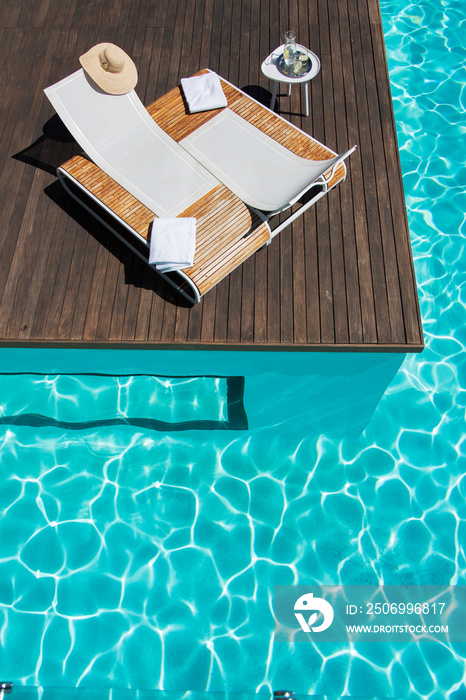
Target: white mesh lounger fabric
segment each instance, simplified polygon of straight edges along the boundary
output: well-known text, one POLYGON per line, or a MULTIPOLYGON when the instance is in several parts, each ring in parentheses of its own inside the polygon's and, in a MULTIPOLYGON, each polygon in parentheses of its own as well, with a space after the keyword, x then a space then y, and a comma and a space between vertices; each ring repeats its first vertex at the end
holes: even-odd
POLYGON ((134 91, 121 95, 111 95, 103 92, 80 69, 63 80, 45 89, 45 93, 65 125, 90 158, 105 172, 161 218, 177 216, 218 184, 218 180, 196 161, 181 149, 151 118, 134 91))
POLYGON ((266 212, 275 212, 280 211, 297 201, 310 185, 322 178, 323 174, 346 158, 355 148, 328 160, 318 161, 307 160, 293 153, 256 127, 231 110, 227 108, 180 141, 181 145, 221 181, 250 206, 266 212))

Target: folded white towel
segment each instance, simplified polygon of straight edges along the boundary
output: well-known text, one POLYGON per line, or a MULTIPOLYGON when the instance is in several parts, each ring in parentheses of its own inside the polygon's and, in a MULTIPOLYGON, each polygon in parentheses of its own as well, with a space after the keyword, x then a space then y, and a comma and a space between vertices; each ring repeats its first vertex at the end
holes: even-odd
POLYGON ((220 80, 218 75, 214 73, 208 73, 188 78, 182 78, 181 83, 184 95, 187 102, 190 113, 211 110, 228 106, 227 99, 223 91, 220 80))
POLYGON ((167 272, 184 269, 193 265, 195 246, 196 218, 155 218, 152 227, 150 246, 149 264, 155 265, 156 269, 162 272, 167 272))

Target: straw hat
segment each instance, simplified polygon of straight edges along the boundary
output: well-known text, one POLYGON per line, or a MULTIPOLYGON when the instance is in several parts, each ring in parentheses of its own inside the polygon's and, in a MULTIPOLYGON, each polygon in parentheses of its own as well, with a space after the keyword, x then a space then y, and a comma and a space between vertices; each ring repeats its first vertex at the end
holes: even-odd
POLYGON ((91 78, 101 89, 110 94, 119 95, 127 93, 135 87, 138 78, 136 66, 130 57, 119 47, 111 43, 106 42, 98 44, 78 58, 84 69, 91 78))

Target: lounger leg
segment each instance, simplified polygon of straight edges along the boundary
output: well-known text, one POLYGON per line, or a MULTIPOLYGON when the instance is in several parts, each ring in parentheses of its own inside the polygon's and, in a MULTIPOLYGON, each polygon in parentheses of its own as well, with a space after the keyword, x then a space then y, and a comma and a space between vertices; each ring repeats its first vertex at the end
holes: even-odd
POLYGON ((274 80, 274 84, 272 94, 271 102, 270 107, 271 111, 275 110, 274 109, 276 98, 278 90, 278 82, 274 80))

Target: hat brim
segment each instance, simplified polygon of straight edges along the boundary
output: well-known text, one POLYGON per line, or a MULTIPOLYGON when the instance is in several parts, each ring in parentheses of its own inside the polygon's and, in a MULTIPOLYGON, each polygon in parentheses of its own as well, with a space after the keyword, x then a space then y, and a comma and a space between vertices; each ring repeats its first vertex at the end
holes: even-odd
POLYGON ((110 94, 119 95, 128 93, 136 86, 138 78, 137 69, 131 58, 125 52, 125 60, 123 70, 119 73, 112 73, 103 69, 100 60, 100 53, 111 44, 108 42, 104 42, 96 45, 84 54, 79 57, 80 64, 93 81, 103 90, 110 94))

